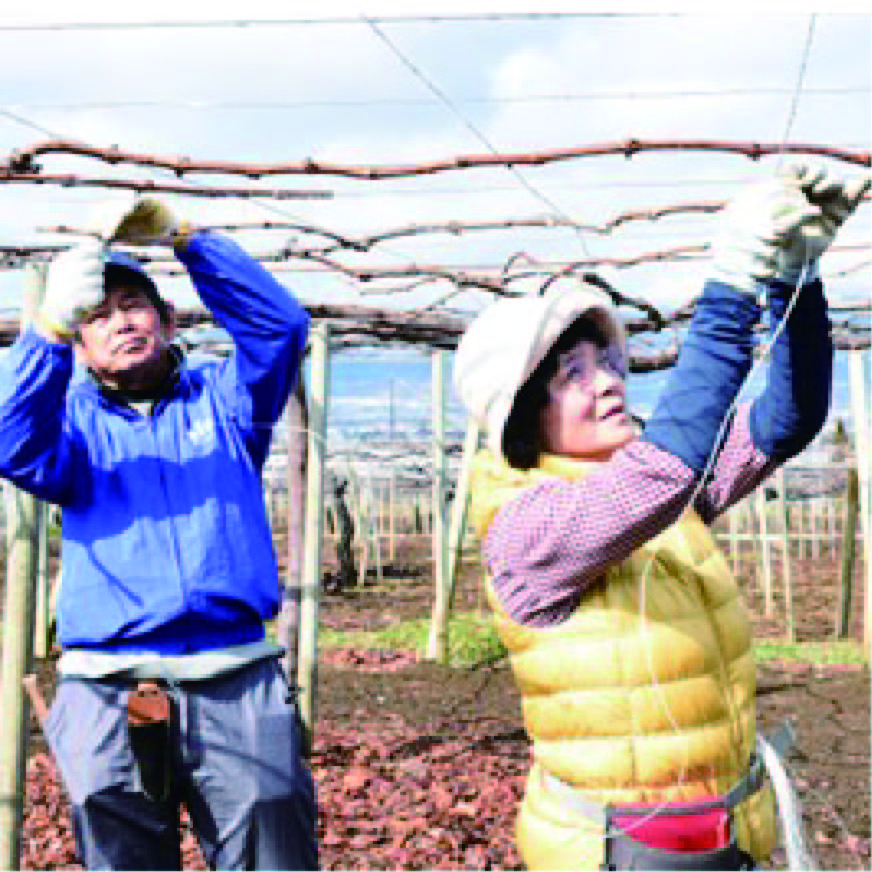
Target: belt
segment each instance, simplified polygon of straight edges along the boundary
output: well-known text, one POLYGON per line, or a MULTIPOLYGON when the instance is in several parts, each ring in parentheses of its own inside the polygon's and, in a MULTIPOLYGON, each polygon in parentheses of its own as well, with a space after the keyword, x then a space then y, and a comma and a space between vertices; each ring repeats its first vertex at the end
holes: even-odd
MULTIPOLYGON (((584 791, 540 768, 541 785, 552 795, 556 796, 567 806, 605 828, 607 823, 608 805, 602 803, 589 797, 584 791)), ((717 805, 731 810, 755 793, 763 786, 765 769, 760 754, 756 752, 752 753, 747 772, 718 800, 717 805)), ((781 757, 793 746, 796 736, 792 726, 786 719, 767 741, 781 757)), ((712 803, 701 802, 701 808, 712 803)), ((761 747, 759 738, 756 743, 756 748, 761 747)))

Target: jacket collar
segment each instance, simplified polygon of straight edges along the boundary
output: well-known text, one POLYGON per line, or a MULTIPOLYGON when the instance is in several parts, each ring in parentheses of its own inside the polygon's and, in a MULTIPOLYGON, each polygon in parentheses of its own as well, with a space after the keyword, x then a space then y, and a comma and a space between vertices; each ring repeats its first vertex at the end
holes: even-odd
POLYGON ((174 392, 180 381, 181 372, 185 362, 185 356, 182 350, 176 345, 170 345, 169 350, 172 357, 172 368, 159 384, 145 391, 124 391, 105 384, 92 369, 87 368, 88 381, 101 398, 118 405, 132 407, 136 404, 143 403, 151 403, 152 407, 157 403, 174 392))

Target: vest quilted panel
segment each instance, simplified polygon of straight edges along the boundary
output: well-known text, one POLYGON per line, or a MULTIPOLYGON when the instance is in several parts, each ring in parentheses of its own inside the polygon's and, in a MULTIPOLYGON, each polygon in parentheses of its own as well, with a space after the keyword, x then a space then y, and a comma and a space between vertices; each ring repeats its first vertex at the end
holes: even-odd
MULTIPOLYGON (((605 581, 587 590, 574 614, 557 628, 537 629, 516 625, 501 607, 488 579, 484 581, 500 635, 509 651, 535 759, 518 819, 518 846, 529 869, 595 869, 602 860, 602 834, 599 828, 551 791, 540 776, 543 769, 597 802, 666 802, 725 792, 744 774, 755 742, 755 675, 749 619, 724 558, 699 518, 689 511, 679 521, 608 572, 605 581)), ((484 456, 474 469, 473 518, 482 537, 502 503, 545 475, 541 469, 525 474, 490 462, 484 456)), ((774 805, 768 788, 740 806, 735 815, 741 845, 759 860, 768 856, 774 841, 774 805)), ((568 477, 582 475, 588 466, 551 458, 551 468, 568 477)))

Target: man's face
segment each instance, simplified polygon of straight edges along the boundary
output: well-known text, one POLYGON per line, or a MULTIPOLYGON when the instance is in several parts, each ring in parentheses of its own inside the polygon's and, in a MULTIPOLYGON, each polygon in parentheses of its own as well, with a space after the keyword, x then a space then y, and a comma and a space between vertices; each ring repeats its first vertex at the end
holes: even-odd
POLYGON ((149 388, 162 374, 163 354, 174 333, 173 325, 163 323, 157 310, 143 291, 134 285, 119 285, 110 288, 101 303, 90 311, 80 323, 78 349, 87 364, 101 380, 112 386, 122 388, 149 388))

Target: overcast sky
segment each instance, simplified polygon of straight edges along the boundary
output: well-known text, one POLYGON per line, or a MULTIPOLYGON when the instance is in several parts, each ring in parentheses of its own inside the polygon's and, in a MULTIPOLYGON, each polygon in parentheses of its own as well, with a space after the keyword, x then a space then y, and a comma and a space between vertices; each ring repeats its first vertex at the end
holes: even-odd
MULTIPOLYGON (((810 143, 869 152, 871 140, 872 20, 868 14, 795 12, 713 17, 684 14, 523 17, 525 5, 465 3, 462 10, 503 11, 507 16, 454 18, 456 7, 436 3, 426 10, 440 18, 397 21, 396 5, 366 3, 364 11, 336 3, 298 4, 236 1, 231 3, 74 4, 55 2, 5 5, 0 17, 0 148, 5 154, 55 136, 140 152, 248 162, 293 162, 308 157, 341 163, 412 164, 464 154, 550 150, 637 138, 810 143), (206 26, 209 21, 250 22, 247 26, 206 26), (180 21, 201 26, 158 26, 180 21)), ((691 151, 571 160, 546 167, 456 171, 406 180, 350 181, 328 176, 271 178, 263 186, 331 190, 332 199, 258 202, 168 198, 180 216, 205 222, 291 219, 347 234, 366 234, 421 223, 520 219, 546 215, 598 223, 628 210, 685 202, 728 199, 752 179, 771 173, 780 160, 691 151)), ((414 261, 499 269, 514 254, 541 261, 637 255, 711 240, 715 218, 685 216, 630 224, 607 236, 552 229, 417 237, 379 246, 363 263, 399 266, 414 261)), ((39 227, 78 223, 100 201, 125 199, 102 191, 4 183, 0 187, 0 245, 69 242, 70 238, 38 231, 39 227)), ((445 282, 386 297, 362 296, 359 285, 310 268, 279 273, 305 301, 327 300, 407 307, 445 298, 454 307, 475 308, 485 299, 475 295, 449 296, 445 282)), ((824 265, 832 299, 869 296, 872 207, 865 203, 838 240, 851 250, 829 253, 824 265)), ((666 307, 683 303, 699 292, 705 260, 622 268, 616 278, 623 290, 666 307)), ((176 181, 170 174, 49 155, 41 160, 45 172, 176 181)), ((287 243, 288 232, 240 235, 252 251, 272 251, 287 243)), ((17 298, 20 272, 0 272, 0 291, 7 306, 17 298)), ((190 177, 189 183, 254 185, 241 178, 190 177)), ((179 303, 190 300, 185 284, 167 280, 179 303)), ((839 163, 842 173, 855 174, 858 168, 839 163)))

